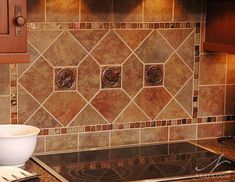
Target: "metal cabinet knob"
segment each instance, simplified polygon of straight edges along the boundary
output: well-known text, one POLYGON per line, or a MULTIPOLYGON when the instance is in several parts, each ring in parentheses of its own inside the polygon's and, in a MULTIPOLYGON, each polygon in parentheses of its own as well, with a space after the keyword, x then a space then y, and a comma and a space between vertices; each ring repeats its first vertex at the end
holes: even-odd
POLYGON ((16 18, 16 22, 17 26, 24 26, 26 22, 26 20, 23 16, 19 16, 16 18))

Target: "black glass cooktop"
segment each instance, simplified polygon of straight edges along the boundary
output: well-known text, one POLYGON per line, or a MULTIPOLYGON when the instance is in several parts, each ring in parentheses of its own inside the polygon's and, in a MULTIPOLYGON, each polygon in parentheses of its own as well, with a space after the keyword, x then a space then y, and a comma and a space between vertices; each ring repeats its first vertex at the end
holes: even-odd
POLYGON ((41 162, 49 167, 61 176, 64 181, 75 182, 114 182, 137 181, 147 180, 148 181, 167 181, 194 178, 224 174, 225 173, 233 173, 235 169, 235 162, 234 162, 222 156, 220 156, 204 149, 189 143, 174 143, 170 144, 162 144, 156 145, 135 147, 116 149, 83 152, 79 152, 60 154, 56 154, 37 156, 37 161, 41 162))

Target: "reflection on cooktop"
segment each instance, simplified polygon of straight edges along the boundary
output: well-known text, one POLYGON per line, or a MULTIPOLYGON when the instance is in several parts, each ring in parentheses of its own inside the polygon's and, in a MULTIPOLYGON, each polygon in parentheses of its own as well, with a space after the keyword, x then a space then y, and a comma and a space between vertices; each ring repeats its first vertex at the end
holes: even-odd
POLYGON ((184 177, 192 178, 196 175, 211 174, 218 172, 231 171, 235 170, 235 162, 218 155, 189 143, 176 143, 155 145, 105 150, 81 152, 77 152, 61 154, 55 154, 38 156, 37 158, 70 182, 114 182, 135 181, 139 181, 149 179, 161 180, 174 178, 175 177, 179 178, 184 177))

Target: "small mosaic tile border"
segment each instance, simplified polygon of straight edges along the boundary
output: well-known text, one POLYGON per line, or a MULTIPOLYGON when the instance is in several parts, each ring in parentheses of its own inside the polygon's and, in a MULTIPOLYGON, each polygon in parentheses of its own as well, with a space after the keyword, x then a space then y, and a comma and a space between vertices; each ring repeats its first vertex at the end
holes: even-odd
POLYGON ((216 116, 210 117, 196 118, 196 123, 194 119, 185 119, 173 120, 153 121, 136 122, 128 123, 116 123, 112 124, 96 125, 92 125, 73 127, 51 128, 47 128, 41 129, 39 135, 44 136, 50 135, 71 134, 81 133, 88 132, 95 132, 104 131, 119 130, 143 128, 150 128, 161 127, 174 126, 185 125, 194 124, 211 123, 229 121, 235 121, 235 115, 227 115, 223 116, 216 116))
POLYGON ((28 29, 30 30, 43 29, 90 29, 107 29, 105 30, 112 29, 155 29, 174 28, 198 28, 198 26, 200 30, 200 22, 167 22, 161 23, 157 22, 151 23, 126 23, 122 22, 122 23, 102 22, 87 22, 81 23, 77 22, 67 23, 56 23, 46 22, 48 23, 42 22, 38 22, 36 23, 28 23, 28 29))
POLYGON ((17 118, 18 120, 17 111, 17 65, 15 64, 10 64, 10 100, 11 106, 10 110, 11 112, 11 116, 10 120, 11 124, 17 124, 17 118))

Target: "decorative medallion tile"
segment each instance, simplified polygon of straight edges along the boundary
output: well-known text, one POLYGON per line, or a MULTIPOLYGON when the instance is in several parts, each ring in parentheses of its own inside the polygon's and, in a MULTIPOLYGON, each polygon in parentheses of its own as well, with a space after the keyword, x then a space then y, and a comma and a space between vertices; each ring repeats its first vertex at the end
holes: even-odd
POLYGON ((23 88, 19 85, 18 88, 18 123, 21 124, 25 123, 30 116, 39 108, 39 105, 34 98, 33 98, 26 92, 25 92, 23 88))
POLYGON ((42 108, 41 108, 27 121, 28 122, 24 124, 26 124, 38 127, 39 128, 53 128, 62 127, 49 113, 42 108))
POLYGON ((158 86, 163 84, 163 65, 145 65, 145 86, 158 86))
POLYGON ((144 88, 135 99, 135 103, 152 119, 153 119, 158 115, 171 99, 171 98, 170 94, 163 88, 161 87, 158 87, 154 88, 144 88))
POLYGON ((59 35, 62 31, 54 30, 32 30, 34 31, 29 31, 28 39, 29 41, 38 51, 42 53, 59 35))
POLYGON ((93 99, 91 103, 107 120, 111 123, 119 114, 126 106, 129 102, 130 100, 128 96, 121 90, 120 89, 116 89, 114 90, 103 90, 93 99))
POLYGON ((19 79, 19 83, 29 92, 40 102, 42 103, 51 93, 53 90, 53 69, 43 58, 39 58, 30 68, 27 72, 23 74, 21 78, 19 79))
POLYGON ((134 122, 147 121, 148 119, 142 111, 133 103, 131 103, 124 111, 115 121, 115 123, 129 123, 134 122))
POLYGON ((160 120, 167 119, 179 119, 190 118, 190 117, 182 108, 177 102, 173 99, 167 106, 160 114, 160 115, 156 118, 160 120))
POLYGON ((102 88, 120 88, 121 86, 121 67, 119 66, 111 66, 109 67, 103 67, 102 70, 102 74, 101 78, 102 84, 102 88))
POLYGON ((55 90, 75 90, 76 88, 76 81, 77 69, 75 68, 63 68, 65 69, 60 68, 56 68, 55 71, 55 90))
POLYGON ((86 108, 83 109, 73 121, 70 125, 71 126, 76 126, 91 125, 108 124, 102 116, 94 109, 89 105, 87 105, 86 108))
POLYGON ((181 90, 176 96, 175 99, 177 99, 178 103, 179 101, 180 103, 188 113, 191 117, 192 115, 192 111, 193 95, 193 78, 191 78, 188 82, 181 90))
POLYGON ((110 31, 106 36, 98 45, 92 52, 92 54, 97 60, 100 64, 119 64, 123 63, 128 56, 131 52, 129 49, 117 35, 112 31, 110 31))
POLYGON ((132 97, 134 97, 137 93, 143 86, 143 65, 138 59, 136 56, 133 55, 124 63, 123 68, 123 87, 126 92, 132 97))
POLYGON ((55 66, 77 66, 86 55, 87 53, 72 37, 69 33, 65 32, 48 48, 48 49, 44 54, 45 57, 55 66))
POLYGON ((164 37, 171 45, 174 49, 177 49, 189 35, 193 30, 194 29, 160 29, 159 31, 164 37))
POLYGON ((79 65, 78 69, 78 73, 77 88, 80 93, 88 100, 90 100, 98 91, 100 87, 100 68, 98 64, 89 56, 79 65))
POLYGON ((136 53, 141 59, 144 63, 164 63, 173 52, 173 50, 170 46, 163 38, 159 33, 159 32, 155 30, 151 34, 141 45, 136 51, 136 53))
POLYGON ((94 47, 107 32, 107 30, 73 30, 75 31, 70 31, 73 36, 89 51, 94 47))
POLYGON ((165 87, 169 90, 172 95, 175 95, 179 90, 192 75, 192 73, 191 71, 179 57, 175 54, 167 61, 167 62, 165 66, 165 76, 164 81, 165 87))
POLYGON ((67 126, 76 115, 84 106, 86 103, 84 99, 76 92, 75 91, 73 92, 59 92, 53 93, 53 95, 48 99, 44 105, 44 106, 54 117, 58 119, 63 126, 67 126))
POLYGON ((195 54, 194 49, 195 43, 194 38, 195 40, 195 35, 194 33, 190 35, 181 46, 177 49, 177 53, 182 57, 184 61, 191 69, 192 70, 194 70, 194 62, 195 56, 194 58, 195 54))

